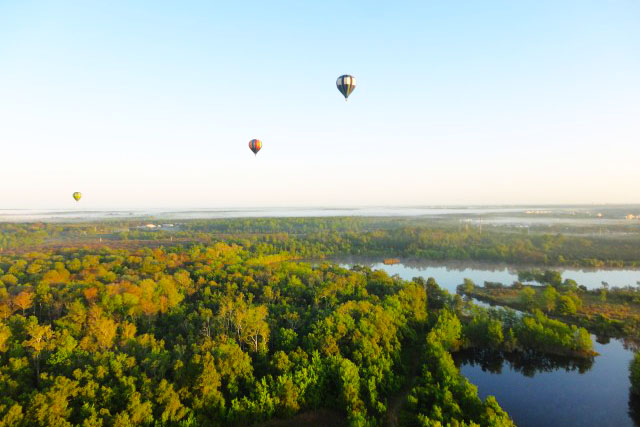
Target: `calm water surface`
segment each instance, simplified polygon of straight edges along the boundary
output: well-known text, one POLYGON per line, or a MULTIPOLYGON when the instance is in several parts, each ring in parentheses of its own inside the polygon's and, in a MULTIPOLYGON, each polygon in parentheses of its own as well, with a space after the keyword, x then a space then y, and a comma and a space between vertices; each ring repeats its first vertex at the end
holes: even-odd
MULTIPOLYGON (((512 266, 497 264, 485 264, 470 262, 466 263, 458 262, 442 263, 407 261, 392 265, 385 265, 379 260, 348 258, 343 258, 336 261, 347 269, 356 264, 365 265, 375 269, 381 269, 392 275, 398 275, 407 281, 415 277, 434 277, 439 285, 450 292, 455 293, 456 288, 466 278, 472 279, 477 285, 482 285, 485 281, 498 282, 509 285, 518 279, 518 269, 523 270, 532 269, 528 267, 516 268, 512 266)), ((601 287, 602 280, 607 282, 611 287, 615 286, 622 287, 630 285, 637 286, 640 279, 640 270, 623 269, 619 270, 611 269, 589 270, 567 269, 562 271, 563 279, 569 278, 574 280, 590 289, 601 287)))
POLYGON ((501 362, 488 364, 471 359, 463 360, 460 367, 461 373, 478 387, 479 394, 483 399, 490 395, 495 396, 502 408, 506 410, 518 426, 632 426, 637 425, 630 414, 631 406, 638 407, 637 403, 630 405, 629 396, 628 365, 633 356, 633 351, 625 349, 621 341, 612 339, 608 344, 598 344, 594 338, 595 350, 601 354, 595 358, 591 367, 582 372, 574 366, 545 366, 551 371, 545 371, 530 365, 526 369, 526 375, 518 364, 503 360, 501 368, 496 372, 496 367, 501 362))

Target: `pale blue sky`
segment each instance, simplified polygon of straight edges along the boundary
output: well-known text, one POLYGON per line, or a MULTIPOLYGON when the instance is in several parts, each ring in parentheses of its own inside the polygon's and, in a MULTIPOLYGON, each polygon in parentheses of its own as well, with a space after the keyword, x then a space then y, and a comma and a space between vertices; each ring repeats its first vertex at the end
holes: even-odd
POLYGON ((284 2, 54 1, 0 0, 0 208, 76 208, 70 193, 83 191, 83 208, 392 205, 563 203, 640 203, 640 1, 548 1, 284 2), (334 86, 337 75, 354 74, 359 84, 347 104, 334 86), (263 139, 263 149, 255 159, 247 145, 251 138, 263 139))

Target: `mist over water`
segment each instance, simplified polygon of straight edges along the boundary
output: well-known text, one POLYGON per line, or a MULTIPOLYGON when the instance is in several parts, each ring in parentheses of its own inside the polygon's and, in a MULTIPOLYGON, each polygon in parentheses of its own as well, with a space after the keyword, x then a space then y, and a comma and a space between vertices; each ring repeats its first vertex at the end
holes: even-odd
POLYGON ((521 212, 527 209, 520 207, 471 207, 326 207, 256 208, 152 209, 114 210, 88 210, 80 207, 73 209, 0 209, 0 222, 44 221, 49 222, 78 221, 90 221, 106 219, 123 219, 146 218, 179 220, 180 219, 207 219, 230 218, 263 217, 321 217, 344 216, 433 216, 466 214, 473 215, 496 213, 512 213, 521 212))
POLYGON ((630 213, 640 214, 640 206, 635 205, 617 206, 564 206, 542 207, 518 206, 480 206, 476 205, 462 206, 388 206, 342 207, 331 206, 323 207, 252 207, 204 208, 177 209, 173 208, 135 209, 94 209, 81 202, 70 209, 0 209, 0 222, 23 222, 27 221, 50 222, 71 222, 94 221, 114 219, 167 219, 174 220, 271 217, 333 217, 337 216, 388 217, 412 217, 445 218, 449 217, 474 226, 527 226, 563 224, 589 225, 598 224, 605 225, 634 223, 625 220, 625 214, 630 213))

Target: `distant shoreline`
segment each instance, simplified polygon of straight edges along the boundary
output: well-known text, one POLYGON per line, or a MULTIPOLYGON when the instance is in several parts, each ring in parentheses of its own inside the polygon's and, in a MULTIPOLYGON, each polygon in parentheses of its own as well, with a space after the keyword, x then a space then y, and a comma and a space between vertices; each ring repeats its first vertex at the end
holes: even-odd
POLYGON ((474 217, 491 216, 494 222, 514 221, 514 217, 503 214, 514 215, 517 222, 533 224, 550 221, 599 221, 604 224, 625 223, 623 212, 640 215, 640 204, 623 205, 502 205, 436 206, 392 206, 346 207, 303 207, 225 208, 159 209, 124 209, 120 210, 86 209, 79 206, 75 209, 0 209, 0 223, 37 222, 70 223, 118 220, 194 220, 251 218, 338 217, 442 217, 474 217), (615 211, 615 215, 597 216, 600 211, 605 212, 615 211))

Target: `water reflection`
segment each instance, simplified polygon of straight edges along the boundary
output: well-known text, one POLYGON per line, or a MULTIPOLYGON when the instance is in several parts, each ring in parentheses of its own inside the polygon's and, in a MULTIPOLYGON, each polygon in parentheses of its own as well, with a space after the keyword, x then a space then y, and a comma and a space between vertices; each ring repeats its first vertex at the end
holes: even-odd
POLYGON ((629 394, 629 363, 633 356, 634 344, 618 339, 591 336, 594 340, 594 350, 600 354, 591 360, 584 360, 524 353, 505 354, 494 351, 464 351, 454 355, 461 372, 471 383, 476 385, 482 399, 493 394, 519 427, 556 426, 627 426, 640 425, 640 402, 629 394))
POLYGON ((640 426, 640 397, 631 393, 631 388, 629 391, 629 399, 628 403, 629 409, 628 413, 631 419, 632 419, 636 426, 640 426))
MULTIPOLYGON (((477 284, 482 285, 485 281, 496 282, 509 285, 518 279, 518 271, 522 271, 534 269, 543 269, 547 267, 521 265, 495 264, 470 261, 435 261, 403 259, 399 264, 385 265, 380 258, 358 257, 352 256, 331 259, 347 269, 357 264, 386 271, 390 275, 397 275, 406 280, 410 280, 414 277, 434 277, 440 286, 455 294, 456 287, 466 278, 470 278, 477 284)), ((640 270, 626 269, 565 269, 558 267, 548 267, 548 268, 562 271, 562 279, 573 279, 590 289, 601 288, 603 280, 613 287, 635 286, 640 280, 640 270)))
MULTIPOLYGON (((617 427, 640 425, 640 400, 629 395, 629 363, 638 345, 631 340, 593 336, 594 350, 600 354, 592 360, 552 357, 526 353, 502 354, 498 352, 476 351, 460 352, 454 356, 462 374, 473 384, 477 386, 479 394, 483 399, 493 394, 519 427, 613 426, 617 427)), ((347 267, 358 264, 384 270, 391 275, 397 274, 406 281, 416 277, 434 277, 440 286, 454 293, 465 277, 470 278, 479 284, 488 281, 511 283, 518 275, 509 266, 490 266, 470 268, 471 262, 460 265, 426 263, 419 265, 410 262, 386 266, 380 260, 367 263, 352 258, 337 260, 347 267)), ((612 285, 622 286, 640 279, 640 270, 601 270, 597 271, 567 270, 563 274, 589 287, 599 287, 603 280, 612 285)))
POLYGON ((478 366, 484 371, 494 374, 501 374, 505 361, 513 371, 520 373, 527 377, 534 377, 537 373, 546 372, 553 372, 561 369, 567 371, 576 371, 581 374, 583 374, 591 369, 594 362, 593 358, 575 358, 563 356, 546 355, 533 352, 505 352, 489 349, 471 349, 457 352, 454 357, 457 365, 478 366))

